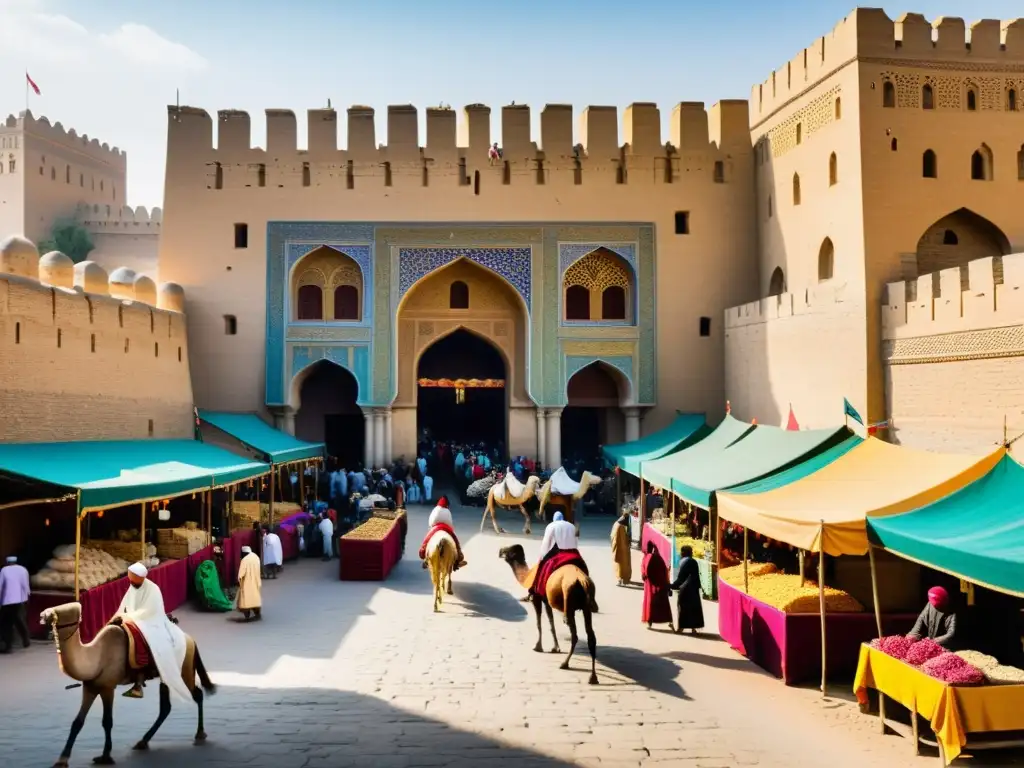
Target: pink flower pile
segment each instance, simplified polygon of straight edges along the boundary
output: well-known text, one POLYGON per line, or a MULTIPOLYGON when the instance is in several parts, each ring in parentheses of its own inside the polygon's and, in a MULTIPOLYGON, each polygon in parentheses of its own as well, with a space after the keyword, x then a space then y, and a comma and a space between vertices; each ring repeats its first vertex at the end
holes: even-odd
POLYGON ((984 674, 979 670, 954 653, 944 652, 939 655, 926 661, 922 668, 925 673, 943 682, 953 685, 978 685, 986 683, 984 674))
POLYGON ((928 638, 925 638, 913 643, 903 660, 914 666, 921 666, 926 662, 941 655, 946 652, 944 648, 928 638))
POLYGON ((898 659, 903 660, 906 656, 914 642, 902 635, 896 635, 879 638, 871 641, 870 646, 898 659))

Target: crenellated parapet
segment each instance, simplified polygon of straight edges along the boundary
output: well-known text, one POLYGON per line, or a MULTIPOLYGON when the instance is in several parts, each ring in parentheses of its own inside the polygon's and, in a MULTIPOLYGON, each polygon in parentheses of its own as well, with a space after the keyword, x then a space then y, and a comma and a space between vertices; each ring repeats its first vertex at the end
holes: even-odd
POLYGON ((111 208, 109 212, 106 206, 93 204, 80 204, 76 213, 76 220, 90 232, 96 234, 112 234, 121 233, 137 235, 149 234, 158 235, 162 224, 162 208, 154 207, 151 211, 142 206, 134 208, 128 206, 111 208))
POLYGON ((184 292, 179 284, 166 282, 158 285, 150 278, 123 267, 109 273, 94 261, 84 261, 76 264, 66 255, 57 251, 50 252, 41 257, 34 243, 22 237, 12 236, 0 243, 0 280, 14 278, 23 283, 58 289, 63 293, 111 297, 118 300, 151 306, 159 310, 180 314, 184 312, 184 292))
POLYGON ((3 127, 7 129, 19 129, 29 136, 39 137, 82 153, 96 161, 122 169, 127 168, 127 154, 115 146, 111 146, 85 134, 78 134, 74 128, 66 129, 60 122, 52 123, 46 116, 34 117, 30 110, 26 110, 17 115, 8 115, 3 127))
POLYGON ((989 257, 975 260, 962 267, 955 267, 920 276, 914 280, 888 283, 885 303, 882 308, 883 338, 887 340, 941 334, 966 330, 992 328, 1024 323, 1024 252, 998 257, 989 257))
POLYGON ((894 21, 882 10, 875 8, 858 8, 837 24, 829 34, 819 38, 761 83, 752 87, 750 117, 751 125, 756 125, 786 104, 855 61, 873 61, 892 66, 911 66, 934 65, 947 69, 961 63, 967 69, 983 65, 988 68, 1004 66, 1007 71, 1016 71, 1024 80, 1024 19, 1002 21, 987 19, 968 24, 956 17, 941 17, 929 22, 922 14, 906 13, 894 21))
POLYGON ((517 104, 501 107, 501 159, 488 157, 493 142, 491 107, 471 104, 458 112, 449 108, 428 108, 425 112, 426 144, 421 147, 419 110, 413 105, 388 106, 385 136, 377 137, 374 108, 353 105, 341 119, 334 109, 308 110, 306 149, 299 149, 296 113, 283 109, 266 109, 266 148, 254 147, 251 115, 239 110, 221 110, 214 119, 203 109, 170 105, 168 133, 169 168, 176 158, 201 157, 210 188, 315 186, 314 178, 326 173, 340 178, 381 174, 388 186, 400 177, 426 186, 433 168, 462 169, 461 183, 470 184, 472 172, 493 167, 508 177, 511 171, 535 170, 538 184, 548 169, 572 170, 581 175, 589 169, 606 169, 623 179, 632 168, 651 176, 679 165, 679 158, 699 153, 724 158, 750 149, 747 102, 723 101, 706 110, 703 103, 683 103, 674 107, 669 137, 662 136, 660 109, 653 103, 634 103, 623 111, 620 128, 618 109, 612 106, 588 106, 579 115, 579 144, 574 141, 573 106, 549 103, 541 112, 539 137, 532 134, 531 107, 517 104), (347 147, 338 146, 338 119, 347 120, 347 147))
POLYGON ((793 317, 830 313, 842 305, 850 306, 854 303, 852 299, 852 292, 847 284, 829 281, 795 292, 790 292, 764 298, 725 310, 724 318, 726 330, 761 324, 793 317))

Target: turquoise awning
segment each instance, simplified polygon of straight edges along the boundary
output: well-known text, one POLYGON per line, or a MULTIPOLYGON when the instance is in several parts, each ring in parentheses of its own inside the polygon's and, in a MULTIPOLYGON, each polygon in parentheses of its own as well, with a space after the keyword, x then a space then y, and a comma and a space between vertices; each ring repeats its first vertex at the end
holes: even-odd
POLYGON ((867 534, 871 542, 905 558, 992 589, 1024 597, 1024 468, 1007 454, 984 476, 953 494, 922 508, 901 514, 867 518, 867 534))
POLYGON ((695 444, 685 449, 654 460, 641 462, 641 470, 643 479, 660 488, 670 488, 673 477, 688 465, 703 461, 708 457, 717 456, 729 446, 757 428, 753 424, 739 421, 727 414, 715 430, 695 444))
POLYGON ((670 425, 661 430, 634 441, 602 447, 605 459, 613 465, 634 476, 639 476, 641 462, 653 460, 686 448, 696 443, 712 432, 706 422, 704 414, 695 414, 679 413, 670 425))
POLYGON ((319 457, 323 455, 324 445, 302 441, 270 426, 254 413, 236 413, 204 411, 199 412, 201 420, 235 438, 261 455, 263 460, 275 464, 319 457))
POLYGON ((792 431, 770 426, 759 425, 740 440, 717 452, 705 454, 698 460, 685 463, 672 474, 671 491, 685 501, 709 509, 716 491, 751 482, 792 467, 846 440, 851 434, 846 427, 814 430, 792 431))
POLYGON ((757 494, 773 490, 797 481, 814 473, 835 461, 864 441, 858 435, 851 435, 840 443, 793 466, 771 475, 736 486, 729 487, 728 492, 735 494, 757 494))
POLYGON ((132 503, 161 499, 236 483, 266 474, 271 468, 266 464, 242 459, 225 450, 193 440, 140 440, 136 441, 98 441, 55 443, 0 444, 0 473, 6 474, 80 492, 82 510, 106 508, 132 503))

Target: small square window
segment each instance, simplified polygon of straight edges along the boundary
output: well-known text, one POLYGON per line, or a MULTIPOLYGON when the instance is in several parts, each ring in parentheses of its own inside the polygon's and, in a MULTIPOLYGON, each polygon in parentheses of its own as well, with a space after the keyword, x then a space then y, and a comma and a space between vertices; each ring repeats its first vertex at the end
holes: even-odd
POLYGON ((711 317, 700 317, 699 324, 699 333, 701 337, 710 337, 711 333, 711 317))
POLYGON ((234 247, 237 249, 243 249, 248 247, 248 225, 244 223, 236 223, 234 226, 234 247))
POLYGON ((237 320, 235 315, 226 315, 223 317, 224 321, 224 331, 226 335, 237 335, 237 320))
POLYGON ((675 233, 680 235, 685 234, 689 234, 689 212, 683 211, 677 211, 675 214, 675 233))

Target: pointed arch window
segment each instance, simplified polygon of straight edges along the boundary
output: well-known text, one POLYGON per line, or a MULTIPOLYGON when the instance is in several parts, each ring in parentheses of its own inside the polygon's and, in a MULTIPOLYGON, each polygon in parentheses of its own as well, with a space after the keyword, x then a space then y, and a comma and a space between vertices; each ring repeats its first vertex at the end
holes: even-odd
POLYGON ((838 177, 837 156, 835 152, 830 154, 829 165, 829 185, 832 186, 837 185, 838 177))
POLYGON ((769 288, 769 296, 781 296, 785 291, 785 278, 784 273, 781 267, 776 267, 771 276, 769 288))
POLYGON ((971 176, 972 180, 984 180, 988 181, 993 179, 993 157, 991 149, 987 145, 983 144, 972 154, 971 161, 971 176))
POLYGON ((566 320, 590 320, 590 291, 587 287, 579 285, 571 285, 566 288, 565 295, 565 314, 566 320))
POLYGON ((896 104, 896 93, 894 84, 890 81, 885 81, 882 88, 883 94, 883 108, 895 108, 896 104))
POLYGON ((819 249, 818 262, 818 280, 821 282, 832 279, 834 275, 834 261, 835 255, 834 246, 830 238, 826 237, 819 249))
POLYGON ((614 285, 604 289, 602 293, 602 311, 601 316, 603 320, 626 320, 626 291, 622 286, 614 285))
POLYGON ((937 178, 937 158, 935 152, 929 148, 923 153, 922 160, 922 176, 925 178, 937 178))
POLYGON ((929 84, 925 84, 922 89, 922 107, 926 110, 934 110, 934 92, 933 87, 929 84))
POLYGON ((801 203, 801 186, 799 174, 794 174, 792 184, 793 204, 798 207, 801 203))

